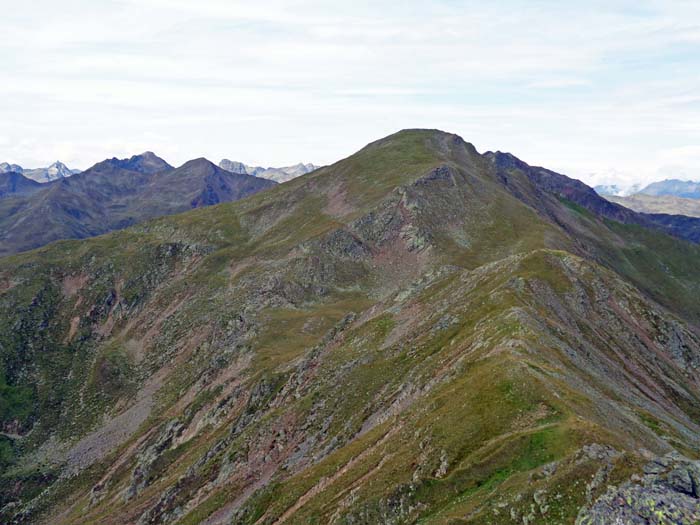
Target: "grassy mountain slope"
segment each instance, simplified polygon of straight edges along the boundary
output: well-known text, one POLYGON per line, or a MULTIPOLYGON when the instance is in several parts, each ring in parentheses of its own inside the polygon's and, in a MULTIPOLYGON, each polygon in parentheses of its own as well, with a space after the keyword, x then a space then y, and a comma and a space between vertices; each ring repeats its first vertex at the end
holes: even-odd
POLYGON ((694 459, 700 449, 700 348, 694 292, 700 268, 697 246, 652 230, 608 220, 537 184, 522 168, 505 172, 458 137, 437 131, 408 130, 371 144, 347 159, 245 199, 163 218, 86 241, 61 241, 32 252, 0 259, 0 353, 4 374, 0 387, 3 473, 0 479, 0 513, 8 522, 98 523, 570 523, 597 511, 607 490, 640 472, 649 459, 675 450, 694 459))

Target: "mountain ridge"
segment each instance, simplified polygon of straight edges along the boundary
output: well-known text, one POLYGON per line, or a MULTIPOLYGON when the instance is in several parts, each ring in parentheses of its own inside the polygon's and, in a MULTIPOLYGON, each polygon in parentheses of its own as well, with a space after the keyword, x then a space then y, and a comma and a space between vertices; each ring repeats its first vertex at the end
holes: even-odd
POLYGON ((106 163, 116 168, 132 171, 144 174, 154 174, 159 172, 173 169, 173 167, 161 158, 155 155, 153 152, 148 151, 141 154, 134 155, 129 158, 120 159, 114 158, 103 161, 92 167, 96 168, 106 163))
POLYGON ((220 169, 205 159, 174 168, 151 152, 125 159, 106 159, 83 172, 68 178, 62 178, 21 193, 8 194, 0 200, 0 256, 37 247, 56 240, 88 237, 123 228, 148 218, 180 212, 193 208, 236 199, 271 186, 273 182, 245 175, 231 174, 220 169))
POLYGON ((284 182, 318 169, 320 167, 310 163, 300 163, 290 166, 276 168, 274 167, 249 166, 239 161, 232 161, 228 159, 222 159, 219 164, 221 168, 234 173, 247 174, 269 179, 279 183, 284 182))
POLYGON ((8 171, 0 173, 0 198, 10 195, 24 194, 31 193, 40 189, 41 188, 40 183, 26 177, 19 172, 8 171))
POLYGON ((0 490, 4 521, 67 523, 501 523, 586 523, 604 511, 641 517, 651 506, 663 514, 673 501, 676 521, 691 524, 698 499, 693 482, 700 449, 700 309, 696 300, 700 279, 700 246, 637 223, 638 213, 598 201, 583 184, 503 154, 482 155, 457 135, 431 130, 406 130, 371 143, 345 160, 240 200, 155 219, 93 239, 60 242, 0 260, 0 355, 4 368, 2 393, 18 400, 12 413, 2 412, 3 432, 12 433, 0 490), (609 500, 622 500, 611 512, 609 500))
POLYGON ((80 170, 70 169, 60 161, 57 161, 46 168, 25 169, 18 165, 14 164, 10 164, 6 162, 0 163, 0 173, 14 172, 19 173, 27 178, 40 183, 45 183, 71 176, 80 172, 80 170))
POLYGON ((699 199, 700 197, 700 183, 689 180, 685 181, 677 179, 666 179, 661 181, 655 182, 648 185, 641 189, 638 193, 647 195, 656 196, 672 195, 677 197, 699 199))

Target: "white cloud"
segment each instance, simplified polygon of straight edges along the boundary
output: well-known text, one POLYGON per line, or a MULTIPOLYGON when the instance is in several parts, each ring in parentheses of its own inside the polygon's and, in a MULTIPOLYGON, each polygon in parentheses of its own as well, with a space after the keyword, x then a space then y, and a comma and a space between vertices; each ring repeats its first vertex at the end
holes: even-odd
POLYGON ((286 165, 301 160, 328 164, 370 141, 404 127, 440 127, 460 134, 480 148, 509 150, 526 160, 597 182, 601 178, 650 180, 668 171, 691 172, 698 158, 690 154, 668 155, 675 148, 695 148, 700 142, 700 8, 695 1, 595 3, 584 6, 551 1, 502 3, 397 1, 340 3, 315 1, 143 0, 39 0, 22 4, 0 0, 5 23, 0 38, 0 113, 4 125, 0 159, 35 167, 59 159, 84 168, 104 157, 154 150, 175 164, 203 154, 213 160, 233 156, 250 163, 286 165))

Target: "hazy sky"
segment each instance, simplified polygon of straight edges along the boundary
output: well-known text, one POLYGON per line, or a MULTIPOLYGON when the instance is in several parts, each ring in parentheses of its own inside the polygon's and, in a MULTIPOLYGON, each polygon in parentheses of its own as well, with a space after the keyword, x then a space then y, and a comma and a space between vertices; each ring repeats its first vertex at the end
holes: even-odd
POLYGON ((85 168, 102 159, 153 150, 174 165, 202 155, 218 163, 222 156, 252 164, 280 165, 298 162, 329 163, 348 155, 370 141, 406 127, 435 127, 460 134, 482 151, 497 149, 511 152, 530 163, 549 167, 594 183, 608 179, 626 181, 675 177, 700 179, 700 5, 699 1, 569 2, 523 1, 501 2, 417 1, 359 2, 176 0, 0 1, 4 29, 0 33, 0 159, 35 168, 60 158, 72 167, 85 168))

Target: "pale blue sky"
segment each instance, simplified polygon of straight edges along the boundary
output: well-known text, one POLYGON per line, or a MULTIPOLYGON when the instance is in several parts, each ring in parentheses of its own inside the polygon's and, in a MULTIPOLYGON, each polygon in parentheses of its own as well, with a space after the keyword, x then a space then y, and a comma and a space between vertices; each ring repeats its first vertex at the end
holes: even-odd
POLYGON ((298 162, 330 163, 349 154, 370 141, 405 127, 439 128, 460 134, 482 151, 497 149, 514 153, 527 162, 555 169, 592 183, 646 181, 669 177, 700 179, 700 1, 585 2, 487 2, 431 1, 341 2, 288 1, 168 0, 17 1, 0 0, 4 31, 0 32, 0 159, 33 168, 59 159, 82 169, 104 158, 153 150, 173 164, 204 155, 217 163, 223 156, 253 164, 280 165, 298 162))

